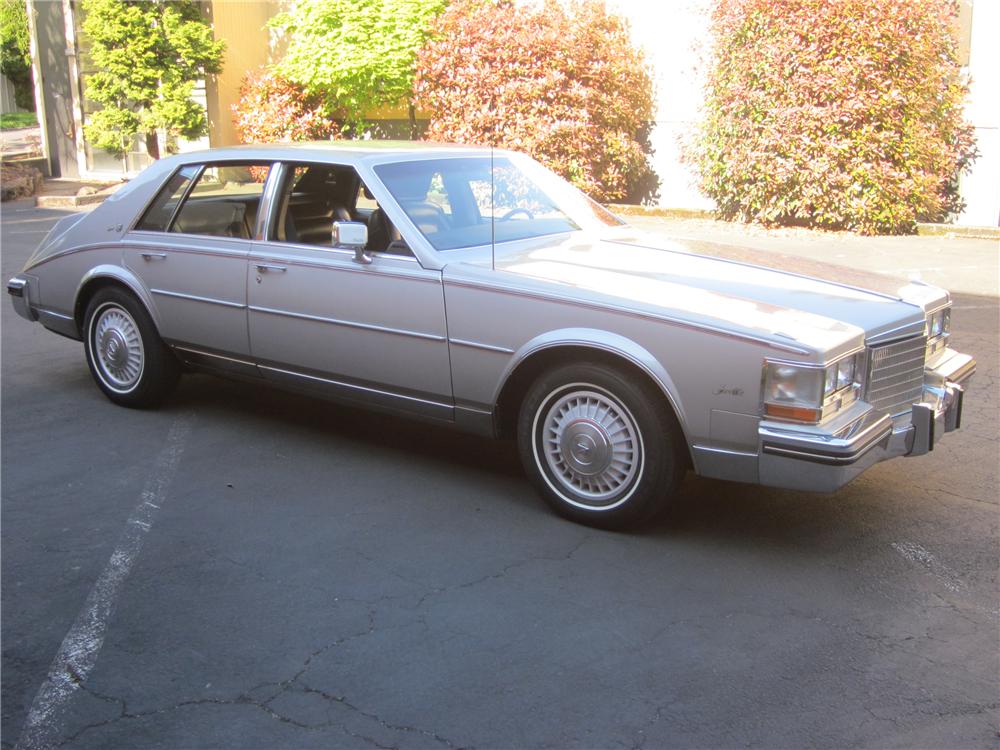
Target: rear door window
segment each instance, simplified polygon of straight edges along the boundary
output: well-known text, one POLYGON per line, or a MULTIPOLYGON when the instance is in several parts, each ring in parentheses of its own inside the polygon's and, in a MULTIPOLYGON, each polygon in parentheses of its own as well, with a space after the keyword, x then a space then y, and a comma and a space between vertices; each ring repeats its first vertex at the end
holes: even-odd
POLYGON ((266 164, 209 164, 205 168, 184 201, 168 231, 179 233, 249 239, 254 236, 261 196, 270 167, 266 164))

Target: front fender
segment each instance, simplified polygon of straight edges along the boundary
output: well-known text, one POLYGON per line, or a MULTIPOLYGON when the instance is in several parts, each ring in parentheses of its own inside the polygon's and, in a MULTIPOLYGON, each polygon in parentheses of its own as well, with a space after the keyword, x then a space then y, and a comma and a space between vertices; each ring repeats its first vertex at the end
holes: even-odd
POLYGON ((686 416, 675 385, 665 367, 647 349, 625 336, 597 329, 587 328, 563 328, 543 333, 529 340, 516 350, 504 370, 493 398, 495 404, 515 371, 532 357, 542 352, 562 347, 588 348, 622 358, 645 372, 661 390, 671 405, 685 435, 688 433, 686 416))

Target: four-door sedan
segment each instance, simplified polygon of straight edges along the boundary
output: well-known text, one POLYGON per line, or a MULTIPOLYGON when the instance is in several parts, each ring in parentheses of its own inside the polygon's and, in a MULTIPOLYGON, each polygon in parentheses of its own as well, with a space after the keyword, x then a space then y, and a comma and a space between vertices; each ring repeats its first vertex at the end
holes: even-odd
POLYGON ((523 154, 506 151, 409 143, 355 142, 239 147, 185 154, 158 161, 91 212, 61 219, 7 289, 20 316, 84 343, 88 365, 107 398, 123 406, 152 407, 170 392, 185 367, 275 384, 495 437, 516 437, 525 469, 548 502, 562 515, 592 525, 615 527, 643 521, 661 507, 689 467, 702 476, 782 487, 832 492, 879 460, 929 452, 944 434, 960 427, 963 393, 976 361, 949 348, 950 297, 939 288, 883 280, 876 290, 817 279, 719 255, 724 249, 643 236, 523 154))

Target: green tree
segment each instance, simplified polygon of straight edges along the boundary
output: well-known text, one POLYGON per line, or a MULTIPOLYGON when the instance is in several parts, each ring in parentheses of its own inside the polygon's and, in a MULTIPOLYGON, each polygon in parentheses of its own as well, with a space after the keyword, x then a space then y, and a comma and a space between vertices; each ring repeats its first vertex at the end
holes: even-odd
POLYGON ((289 11, 273 18, 269 25, 285 32, 290 37, 286 57, 274 67, 277 73, 304 90, 305 94, 322 97, 331 115, 342 120, 356 133, 365 129, 365 112, 382 105, 392 105, 409 100, 412 90, 416 52, 427 39, 429 23, 445 8, 445 0, 296 0, 289 11))
POLYGON ((9 79, 14 86, 16 103, 20 108, 35 110, 32 87, 31 64, 29 41, 29 28, 25 0, 0 0, 0 72, 9 79))
POLYGON ((148 153, 153 159, 160 156, 156 133, 161 127, 172 135, 194 138, 205 134, 208 121, 203 108, 191 98, 196 81, 206 74, 220 72, 225 43, 214 40, 210 26, 201 16, 196 1, 183 0, 83 0, 83 31, 91 43, 90 54, 97 70, 86 82, 86 96, 103 107, 91 116, 86 133, 92 144, 120 157, 127 152, 134 136, 141 133, 145 138, 148 153))

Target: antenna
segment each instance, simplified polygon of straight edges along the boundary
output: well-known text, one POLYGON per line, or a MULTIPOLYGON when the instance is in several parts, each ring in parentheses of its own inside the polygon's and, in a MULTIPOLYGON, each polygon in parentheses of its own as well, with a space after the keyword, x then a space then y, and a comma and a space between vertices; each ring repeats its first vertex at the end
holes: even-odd
POLYGON ((496 271, 495 258, 495 203, 494 148, 491 143, 490 150, 490 175, 491 197, 490 212, 491 222, 491 270, 496 271))

